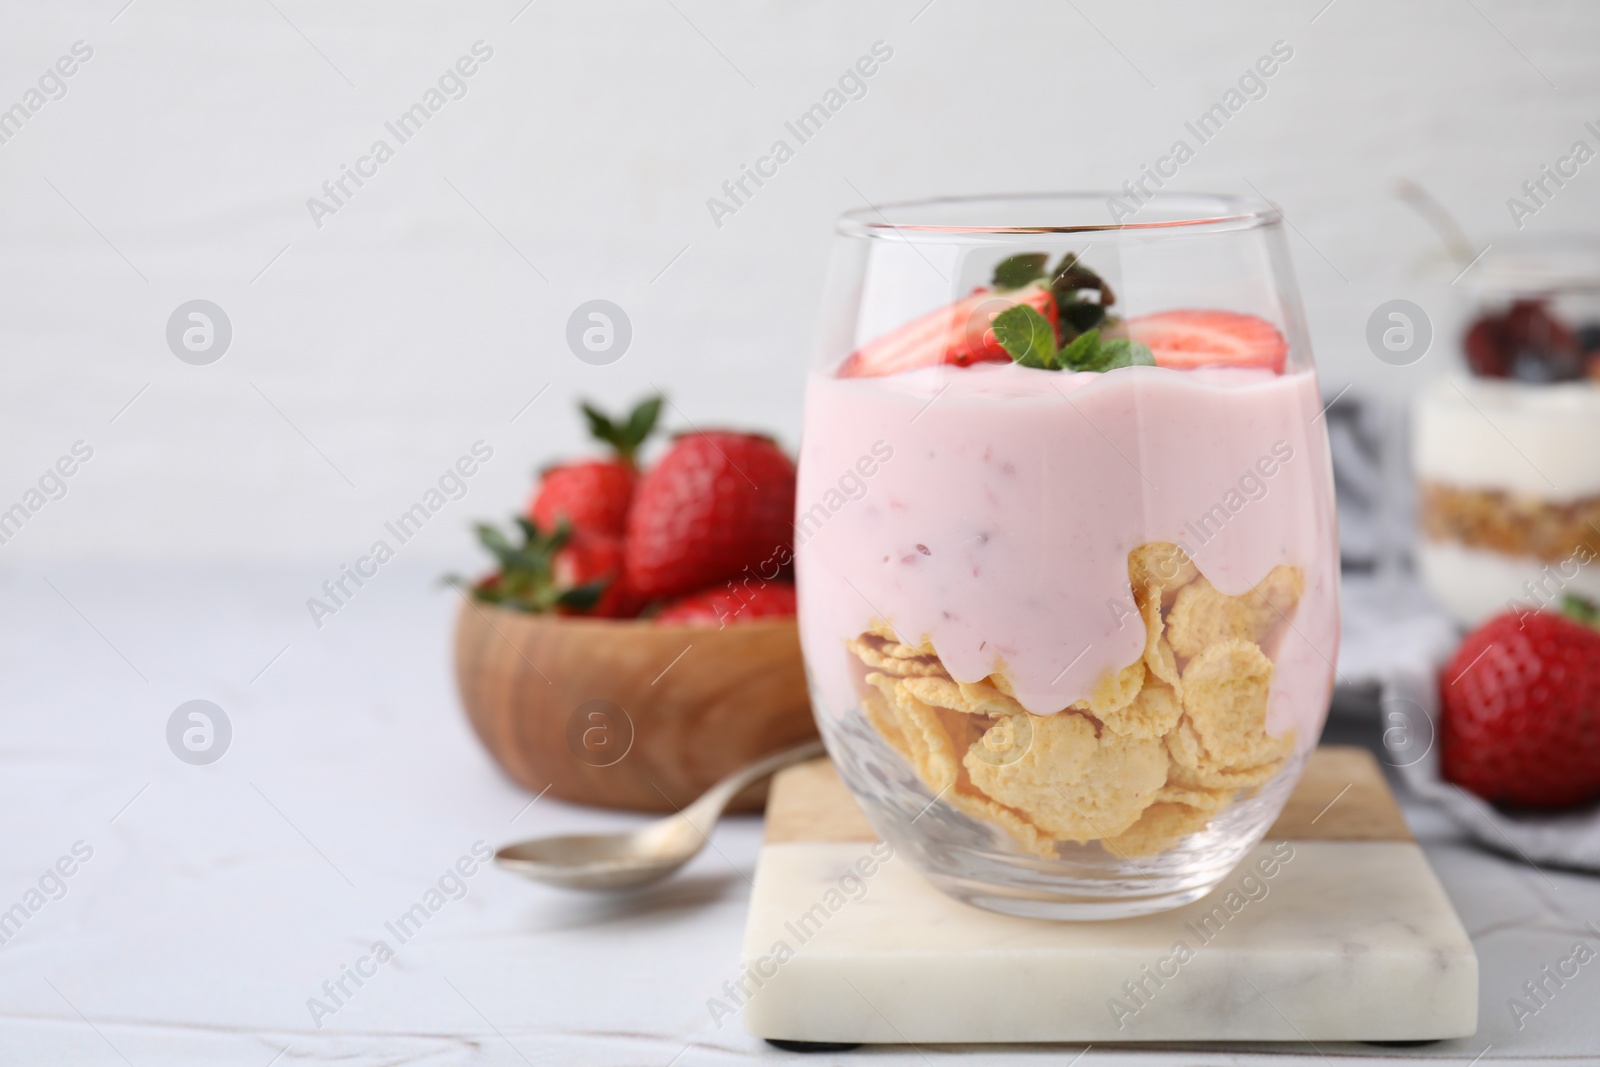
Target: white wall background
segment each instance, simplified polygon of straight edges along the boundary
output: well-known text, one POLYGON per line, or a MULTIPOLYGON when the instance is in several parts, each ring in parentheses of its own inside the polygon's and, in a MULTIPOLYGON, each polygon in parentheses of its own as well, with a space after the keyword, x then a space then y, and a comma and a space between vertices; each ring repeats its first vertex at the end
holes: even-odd
MULTIPOLYGON (((79 438, 95 457, 0 553, 0 567, 61 558, 296 558, 326 570, 358 554, 479 437, 497 456, 420 539, 415 554, 471 561, 467 518, 506 515, 525 495, 531 468, 581 444, 576 395, 621 405, 660 385, 678 407, 671 422, 769 427, 792 446, 833 217, 862 203, 937 194, 1114 187, 1158 155, 1278 39, 1291 43, 1295 56, 1181 175, 1183 188, 1264 193, 1284 208, 1325 383, 1401 396, 1451 364, 1454 304, 1432 232, 1393 193, 1401 177, 1431 189, 1481 244, 1510 229, 1506 198, 1600 119, 1600 7, 1584 2, 1305 0, 1208 4, 1076 2, 717 3, 689 0, 317 4, 304 0, 101 0, 47 5, 11 1, 0 8, 0 108, 10 107, 79 39, 95 54, 0 152, 0 509, 10 505, 79 438), (850 104, 736 216, 715 227, 704 203, 880 39, 895 49, 862 100, 850 104), (481 38, 495 53, 456 99, 319 230, 304 203, 481 38), (1408 369, 1379 364, 1362 340, 1368 313, 1398 295, 1433 311, 1444 336, 1427 359, 1408 369), (576 304, 600 296, 619 303, 633 320, 634 345, 618 364, 591 368, 567 351, 564 324, 576 304), (233 320, 233 347, 213 366, 186 366, 167 349, 164 324, 176 305, 199 296, 219 303, 233 320)), ((1539 233, 1584 227, 1600 208, 1600 165, 1591 166, 1527 225, 1539 233)))

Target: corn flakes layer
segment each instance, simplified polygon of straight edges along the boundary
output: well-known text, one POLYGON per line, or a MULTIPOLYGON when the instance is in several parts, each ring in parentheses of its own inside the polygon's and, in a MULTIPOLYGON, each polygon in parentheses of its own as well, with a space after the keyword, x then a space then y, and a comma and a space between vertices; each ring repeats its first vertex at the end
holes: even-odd
POLYGON ((1177 545, 1153 541, 1128 554, 1129 585, 1147 638, 1141 658, 1101 678, 1088 697, 1054 714, 1034 715, 1017 702, 1003 666, 979 682, 954 681, 925 637, 911 646, 883 619, 846 645, 864 668, 862 707, 868 721, 938 799, 969 816, 1002 828, 1023 851, 1053 857, 1058 843, 1099 842, 1112 855, 1130 857, 1153 855, 1206 828, 1217 813, 1277 775, 1294 751, 1294 734, 1268 735, 1266 717, 1274 665, 1266 650, 1289 621, 1305 587, 1299 568, 1277 566, 1255 588, 1231 597, 1216 589, 1177 545))

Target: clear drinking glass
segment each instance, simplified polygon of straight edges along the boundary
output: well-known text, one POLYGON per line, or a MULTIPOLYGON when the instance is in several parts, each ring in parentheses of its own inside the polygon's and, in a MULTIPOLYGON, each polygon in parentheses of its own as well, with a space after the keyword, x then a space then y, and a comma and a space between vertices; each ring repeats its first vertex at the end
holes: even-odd
POLYGON ((1226 197, 1159 195, 1137 206, 1092 194, 939 200, 875 208, 843 216, 823 308, 820 356, 808 382, 799 472, 796 564, 801 632, 816 717, 836 766, 878 832, 944 892, 984 908, 1041 918, 1115 918, 1171 908, 1206 894, 1263 838, 1318 740, 1328 706, 1338 640, 1338 562, 1331 467, 1316 380, 1278 213, 1265 203, 1226 197))

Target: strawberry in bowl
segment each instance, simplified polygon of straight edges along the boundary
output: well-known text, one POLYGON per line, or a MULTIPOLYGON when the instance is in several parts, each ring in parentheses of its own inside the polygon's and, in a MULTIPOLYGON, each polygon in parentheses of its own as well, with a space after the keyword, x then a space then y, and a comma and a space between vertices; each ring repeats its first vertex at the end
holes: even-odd
POLYGON ((619 537, 623 534, 638 473, 636 455, 654 430, 659 417, 662 399, 654 396, 636 406, 626 420, 614 421, 588 403, 581 405, 593 437, 612 446, 614 454, 607 458, 564 462, 544 469, 528 509, 528 519, 537 525, 553 530, 564 519, 578 535, 601 534, 619 537))
MULTIPOLYGON (((609 450, 604 457, 567 460, 545 467, 514 535, 483 523, 476 530, 497 568, 475 582, 456 582, 464 597, 455 636, 456 677, 463 704, 481 741, 506 772, 532 791, 605 806, 664 812, 683 806, 725 775, 750 762, 815 736, 800 656, 791 568, 795 494, 795 465, 773 439, 762 435, 713 428, 679 434, 653 462, 645 462, 663 403, 658 396, 616 420, 587 404, 582 407, 592 435, 609 450)), ((764 794, 751 792, 742 807, 759 806, 764 794)))

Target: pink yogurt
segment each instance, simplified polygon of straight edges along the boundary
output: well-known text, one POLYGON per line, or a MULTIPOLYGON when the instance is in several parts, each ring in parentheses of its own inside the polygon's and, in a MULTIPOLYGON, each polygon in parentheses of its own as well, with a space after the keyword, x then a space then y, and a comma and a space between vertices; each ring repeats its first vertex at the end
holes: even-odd
POLYGON ((1142 542, 1167 541, 1185 547, 1206 577, 1224 593, 1242 594, 1280 563, 1303 570, 1306 590, 1277 642, 1267 729, 1275 735, 1294 727, 1300 748, 1314 746, 1326 711, 1338 647, 1337 550, 1331 469, 1315 378, 1308 372, 1132 367, 1103 374, 1040 371, 1005 363, 933 368, 888 377, 840 379, 825 370, 809 380, 799 472, 796 564, 802 643, 817 695, 831 715, 842 715, 859 701, 859 666, 844 644, 883 616, 912 644, 928 638, 954 679, 972 682, 1003 668, 1028 711, 1050 714, 1087 695, 1102 676, 1139 658, 1145 638, 1127 577, 1127 554, 1142 542))

